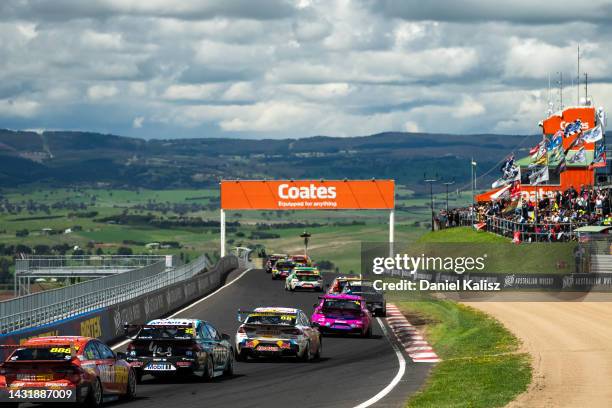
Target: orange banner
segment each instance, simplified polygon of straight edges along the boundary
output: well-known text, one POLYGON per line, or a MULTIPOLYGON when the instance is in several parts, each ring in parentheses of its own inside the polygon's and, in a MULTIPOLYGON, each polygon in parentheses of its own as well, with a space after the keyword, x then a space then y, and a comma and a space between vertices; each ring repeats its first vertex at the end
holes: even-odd
POLYGON ((248 181, 221 181, 221 208, 225 210, 307 210, 352 209, 394 209, 394 180, 324 180, 301 180, 297 181, 281 180, 268 181, 258 180, 250 180, 248 181))

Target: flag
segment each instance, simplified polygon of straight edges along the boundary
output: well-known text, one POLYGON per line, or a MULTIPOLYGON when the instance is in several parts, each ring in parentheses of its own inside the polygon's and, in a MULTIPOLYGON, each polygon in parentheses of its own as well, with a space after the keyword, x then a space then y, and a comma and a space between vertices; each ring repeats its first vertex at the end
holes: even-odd
POLYGON ((605 145, 602 143, 598 143, 596 146, 594 154, 594 158, 593 162, 589 165, 589 169, 597 168, 606 167, 606 158, 605 145))
POLYGON ((564 153, 560 155, 559 162, 557 168, 557 173, 559 174, 567 169, 566 159, 566 155, 564 153))
POLYGON ((593 143, 599 141, 603 138, 603 133, 601 125, 599 125, 587 131, 583 132, 582 136, 582 140, 587 143, 593 143))
POLYGON ((513 184, 510 190, 510 196, 511 200, 515 200, 521 197, 521 184, 520 180, 517 181, 513 182, 513 184))
POLYGON ((530 184, 533 185, 541 184, 542 183, 549 180, 549 176, 548 167, 546 166, 542 166, 542 167, 534 169, 532 172, 529 176, 530 184))
POLYGON ((514 163, 514 155, 510 155, 506 160, 505 163, 501 166, 500 171, 505 174, 505 173, 513 167, 514 163))
POLYGON ((563 132, 561 131, 557 131, 552 137, 546 149, 550 152, 555 150, 562 146, 563 138, 563 132))
POLYGON ((536 155, 540 150, 542 144, 540 141, 536 146, 532 147, 529 152, 529 155, 532 156, 536 155))
POLYGON ((571 136, 580 132, 582 124, 580 119, 578 119, 566 126, 564 130, 564 136, 567 137, 571 136))
POLYGON ((532 164, 533 165, 548 165, 548 154, 546 150, 544 148, 543 154, 539 155, 534 161, 532 164))
POLYGON ((584 148, 584 146, 582 146, 579 150, 575 151, 574 155, 568 159, 566 161, 571 164, 583 163, 586 164, 586 152, 584 148))

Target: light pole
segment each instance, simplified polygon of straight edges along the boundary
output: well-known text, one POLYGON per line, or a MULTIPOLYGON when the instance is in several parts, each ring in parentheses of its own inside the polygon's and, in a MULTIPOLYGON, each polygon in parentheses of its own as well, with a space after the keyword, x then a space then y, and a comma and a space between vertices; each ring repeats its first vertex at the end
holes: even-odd
POLYGON ((471 162, 471 175, 472 203, 473 207, 475 203, 475 198, 476 178, 476 168, 477 162, 475 162, 472 157, 471 162))
POLYGON ((425 183, 429 183, 430 187, 430 198, 431 218, 431 230, 433 233, 434 229, 434 222, 435 218, 434 214, 433 197, 433 183, 437 182, 437 173, 436 175, 436 179, 428 179, 426 178, 426 174, 424 174, 425 182, 425 183))
POLYGON ((311 234, 306 231, 305 231, 299 236, 304 239, 304 253, 307 257, 308 254, 307 251, 309 240, 309 239, 311 236, 311 234))
POLYGON ((446 209, 447 215, 449 210, 449 206, 448 204, 449 202, 449 198, 448 194, 449 190, 449 186, 454 184, 455 182, 454 177, 453 180, 449 182, 445 182, 443 183, 446 187, 446 209))

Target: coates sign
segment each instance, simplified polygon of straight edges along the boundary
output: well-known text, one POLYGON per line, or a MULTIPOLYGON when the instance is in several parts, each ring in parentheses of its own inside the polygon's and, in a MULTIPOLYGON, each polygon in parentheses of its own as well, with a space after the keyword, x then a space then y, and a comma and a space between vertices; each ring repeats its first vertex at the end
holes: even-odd
POLYGON ((300 210, 335 209, 394 209, 394 180, 326 180, 322 181, 310 180, 291 181, 287 180, 263 181, 250 180, 248 181, 221 181, 221 208, 225 210, 300 210))

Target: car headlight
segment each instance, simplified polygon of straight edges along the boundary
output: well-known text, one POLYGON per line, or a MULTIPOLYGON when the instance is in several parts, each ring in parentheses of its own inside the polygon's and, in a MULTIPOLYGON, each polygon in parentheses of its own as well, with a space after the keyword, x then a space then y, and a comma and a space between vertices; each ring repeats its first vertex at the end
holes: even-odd
POLYGON ((322 317, 318 319, 319 322, 323 322, 326 320, 324 319, 326 318, 322 317))

